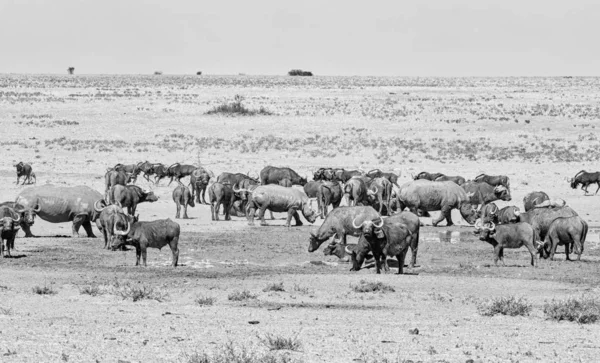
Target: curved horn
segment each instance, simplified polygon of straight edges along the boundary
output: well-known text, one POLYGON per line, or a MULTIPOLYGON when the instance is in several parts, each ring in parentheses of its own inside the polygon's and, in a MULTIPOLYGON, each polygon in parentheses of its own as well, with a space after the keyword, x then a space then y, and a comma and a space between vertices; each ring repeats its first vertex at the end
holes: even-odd
POLYGON ((39 213, 41 210, 41 206, 38 204, 34 209, 33 207, 33 211, 37 213, 39 213))
POLYGON ((382 227, 384 223, 383 219, 381 219, 381 222, 379 224, 373 223, 376 228, 380 228, 382 227))
POLYGON ((122 205, 120 201, 114 201, 112 204, 117 206, 121 208, 122 208, 122 205))
POLYGON ((94 210, 99 213, 103 211, 106 207, 101 208, 97 205, 103 200, 97 200, 94 204, 94 210))
POLYGON ((477 219, 477 221, 476 221, 474 226, 476 230, 480 230, 482 227, 482 221, 481 219, 477 219))
POLYGON ((490 222, 490 224, 491 226, 487 228, 492 231, 495 230, 495 224, 492 222, 490 222))
POLYGON ((370 189, 368 189, 368 193, 371 195, 374 195, 378 193, 378 189, 375 185, 374 189, 375 187, 375 191, 374 191, 370 189))
POLYGON ((517 216, 521 215, 520 214, 520 210, 519 209, 515 207, 514 211, 514 215, 517 216))
POLYGON ((116 222, 113 229, 113 233, 117 235, 127 235, 129 233, 130 229, 130 224, 131 223, 127 222, 127 229, 124 231, 118 231, 116 228, 116 222))
POLYGON ((344 249, 346 253, 351 255, 353 252, 350 250, 348 244, 344 249))
POLYGON ((21 221, 21 217, 20 214, 16 213, 15 214, 17 215, 17 219, 13 218, 12 217, 13 222, 18 223, 21 221))
POLYGON ((364 223, 364 220, 359 226, 358 224, 357 226, 355 222, 358 217, 355 217, 352 222, 354 228, 357 229, 363 228, 362 227, 364 223))

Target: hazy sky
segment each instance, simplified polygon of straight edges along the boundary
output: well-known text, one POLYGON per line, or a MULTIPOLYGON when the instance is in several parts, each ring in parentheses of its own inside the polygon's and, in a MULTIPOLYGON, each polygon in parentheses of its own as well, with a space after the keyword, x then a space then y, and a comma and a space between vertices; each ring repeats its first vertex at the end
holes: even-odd
POLYGON ((100 73, 149 73, 160 70, 167 74, 191 74, 199 70, 207 74, 283 74, 294 68, 310 70, 319 75, 461 76, 600 75, 600 1, 508 0, 489 1, 483 0, 372 0, 368 1, 310 0, 295 1, 275 0, 159 0, 0 0, 0 73, 66 73, 67 66, 75 66, 77 74, 100 73))

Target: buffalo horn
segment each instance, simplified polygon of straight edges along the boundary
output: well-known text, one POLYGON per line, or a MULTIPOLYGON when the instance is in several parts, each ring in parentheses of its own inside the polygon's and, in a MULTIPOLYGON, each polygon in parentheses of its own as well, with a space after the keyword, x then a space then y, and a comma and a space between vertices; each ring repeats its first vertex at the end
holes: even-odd
POLYGON ((113 233, 117 235, 127 235, 129 233, 130 229, 130 224, 131 223, 127 222, 127 229, 124 231, 118 231, 116 228, 116 223, 114 226, 113 233))
POLYGON ((37 213, 39 213, 41 210, 41 206, 38 204, 34 209, 33 207, 33 211, 37 213))
POLYGON ((373 223, 376 228, 380 228, 382 227, 384 223, 383 219, 381 219, 381 222, 379 224, 373 223))
POLYGON ((515 208, 514 213, 515 216, 519 216, 520 214, 520 210, 517 208, 515 208))
POLYGON ((480 230, 482 226, 482 221, 481 219, 477 219, 477 220, 474 226, 476 230, 480 230))
POLYGON ((346 245, 345 250, 346 253, 351 255, 353 253, 349 248, 349 246, 347 246, 346 245))
POLYGON ((13 218, 12 218, 15 223, 19 223, 21 219, 21 217, 18 213, 14 213, 17 215, 17 219, 13 218))
POLYGON ((355 222, 358 217, 355 217, 352 222, 354 228, 357 229, 361 229, 365 222, 364 220, 360 225, 356 225, 356 223, 355 222))
POLYGON ((99 213, 103 211, 106 207, 102 208, 98 207, 98 203, 99 203, 103 200, 97 200, 94 204, 94 210, 99 213))
POLYGON ((373 195, 377 194, 378 190, 378 188, 376 187, 374 187, 375 190, 374 191, 370 189, 368 189, 369 194, 372 195, 373 195))

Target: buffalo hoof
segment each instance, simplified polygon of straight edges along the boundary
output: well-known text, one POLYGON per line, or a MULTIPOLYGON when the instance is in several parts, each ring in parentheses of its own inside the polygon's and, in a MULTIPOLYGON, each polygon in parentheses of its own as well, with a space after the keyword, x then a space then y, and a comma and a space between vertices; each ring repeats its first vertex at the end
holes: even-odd
POLYGON ((267 226, 269 225, 265 222, 261 222, 260 225, 263 226, 267 226))
POLYGON ((248 225, 251 226, 255 226, 255 223, 251 222, 248 222, 248 225))
POLYGON ((303 226, 303 224, 304 223, 300 222, 295 225, 296 226, 303 226))

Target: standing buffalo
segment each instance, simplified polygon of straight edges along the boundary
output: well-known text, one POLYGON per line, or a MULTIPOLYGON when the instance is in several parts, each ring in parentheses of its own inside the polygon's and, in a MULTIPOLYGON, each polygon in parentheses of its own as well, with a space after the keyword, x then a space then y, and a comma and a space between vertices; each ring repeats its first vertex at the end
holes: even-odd
POLYGON ((550 226, 547 234, 545 238, 542 250, 542 257, 553 259, 558 245, 564 245, 565 247, 566 260, 570 260, 569 253, 574 250, 578 255, 577 260, 579 261, 584 248, 584 244, 588 230, 588 224, 578 216, 571 217, 561 217, 554 220, 550 226))
POLYGON ((519 220, 520 212, 519 208, 515 206, 508 206, 499 210, 497 217, 497 220, 498 224, 503 224, 514 223, 518 221, 519 220))
POLYGON ((367 186, 363 179, 359 177, 353 177, 348 180, 345 184, 343 190, 343 194, 348 206, 366 205, 368 204, 367 195, 367 186))
POLYGON ((61 223, 72 221, 73 225, 72 230, 73 236, 78 236, 79 229, 82 225, 89 237, 95 237, 92 231, 91 222, 95 221, 97 214, 93 204, 104 197, 98 192, 86 186, 64 187, 59 187, 48 184, 43 186, 32 187, 24 190, 17 196, 16 203, 21 205, 25 208, 31 208, 37 210, 37 215, 44 220, 53 223, 61 223))
POLYGON ((398 197, 401 211, 407 206, 416 215, 419 210, 426 211, 441 211, 440 216, 436 219, 432 221, 433 226, 437 226, 441 221, 445 219, 448 226, 454 225, 451 216, 451 210, 455 208, 459 210, 463 218, 470 224, 474 224, 478 216, 477 208, 471 203, 467 194, 462 187, 452 182, 434 182, 427 180, 415 180, 402 185, 400 189, 400 193, 398 197))
POLYGON ((370 204, 375 207, 378 206, 378 212, 381 214, 385 206, 386 215, 391 215, 391 207, 392 187, 392 183, 388 179, 381 177, 377 177, 371 181, 368 185, 367 194, 367 199, 370 204))
POLYGON ((475 225, 476 229, 481 230, 479 240, 490 243, 494 248, 494 261, 497 266, 498 260, 500 260, 504 266, 503 252, 504 248, 519 248, 524 246, 529 250, 531 257, 531 265, 535 267, 538 261, 536 247, 536 234, 533 228, 530 224, 521 222, 512 224, 500 225, 497 226, 492 223, 489 225, 475 225))
POLYGON ((484 174, 481 174, 474 178, 475 183, 476 182, 484 182, 489 184, 493 186, 503 186, 508 189, 510 189, 510 181, 508 177, 502 175, 492 176, 484 174))
POLYGON ((267 166, 261 170, 260 175, 260 180, 262 185, 273 184, 278 184, 283 179, 289 179, 292 184, 304 186, 307 182, 306 178, 302 177, 292 169, 285 167, 280 168, 280 167, 267 166))
POLYGON ((394 173, 388 172, 383 172, 379 169, 374 169, 364 174, 367 176, 373 178, 377 178, 381 177, 386 179, 396 186, 398 186, 397 182, 399 177, 399 176, 394 173))
POLYGON ((159 198, 152 191, 146 190, 134 185, 129 185, 125 186, 119 185, 111 187, 110 193, 111 201, 114 203, 118 202, 123 207, 127 207, 127 211, 129 215, 135 215, 138 204, 144 202, 156 202, 159 198))
POLYGON ((136 251, 136 266, 140 266, 140 256, 142 257, 144 266, 147 266, 147 247, 162 249, 166 244, 171 248, 172 254, 172 266, 176 267, 178 263, 179 251, 178 244, 180 233, 180 225, 168 219, 146 222, 141 222, 137 221, 130 224, 128 233, 116 239, 112 249, 115 250, 124 245, 130 245, 135 247, 136 251))
POLYGON ((173 191, 172 196, 173 200, 176 205, 176 214, 175 219, 180 218, 180 213, 183 205, 183 219, 189 219, 187 212, 187 206, 195 207, 194 199, 192 194, 188 188, 184 185, 180 183, 173 191))
POLYGON ((20 163, 14 165, 16 168, 17 176, 17 180, 16 184, 19 184, 19 179, 24 176, 23 180, 22 185, 26 183, 29 184, 38 182, 36 178, 35 173, 33 173, 31 165, 22 162, 18 162, 20 163), (31 181, 33 177, 34 181, 31 181))
POLYGON ((316 212, 311 208, 309 198, 303 191, 293 188, 288 188, 277 185, 261 185, 254 190, 248 204, 249 225, 254 225, 254 214, 256 209, 260 209, 259 216, 262 225, 267 225, 264 219, 264 214, 267 209, 276 212, 288 212, 286 226, 289 227, 293 216, 298 227, 303 224, 300 220, 298 212, 299 209, 310 224, 314 223, 317 216, 316 212))
POLYGON ((105 244, 104 248, 110 249, 115 235, 119 235, 125 229, 121 228, 117 228, 116 225, 122 218, 118 214, 124 214, 123 210, 120 205, 116 204, 108 205, 104 205, 102 201, 97 201, 94 205, 95 211, 99 214, 96 220, 96 224, 98 228, 103 234, 105 244))
POLYGON ((471 204, 479 205, 480 204, 486 204, 498 200, 511 201, 511 195, 509 189, 502 185, 495 186, 491 185, 486 182, 482 182, 468 181, 461 185, 461 186, 470 197, 471 204))
POLYGON ((424 179, 426 180, 433 181, 439 178, 444 176, 444 174, 440 173, 434 173, 422 172, 413 177, 413 179, 416 180, 424 179))
MULTIPOLYGON (((353 263, 353 271, 359 270, 368 251, 372 251, 376 264, 376 272, 380 273, 382 261, 386 271, 389 269, 387 263, 387 256, 395 256, 398 261, 398 273, 402 275, 403 271, 405 257, 409 246, 412 250, 411 269, 416 263, 420 224, 418 217, 410 212, 403 212, 384 219, 378 218, 364 222, 361 224, 363 233, 359 241, 356 259, 353 263)), ((359 227, 355 223, 353 227, 359 227)))
POLYGON ((223 205, 225 216, 225 220, 231 220, 230 213, 233 202, 235 197, 234 192, 230 185, 218 182, 217 182, 210 185, 208 189, 209 198, 211 206, 211 219, 215 221, 219 220, 218 214, 221 204, 223 205))
POLYGON ((375 209, 369 206, 358 206, 356 207, 339 207, 330 212, 316 232, 311 232, 309 242, 308 252, 316 251, 322 243, 334 236, 339 240, 341 244, 346 245, 346 234, 357 236, 362 232, 362 225, 363 221, 370 221, 380 216, 375 209))
POLYGON ((246 180, 250 180, 254 182, 254 184, 258 184, 260 181, 257 179, 250 176, 246 174, 240 173, 235 173, 223 172, 217 177, 216 181, 222 183, 226 184, 227 183, 233 187, 234 186, 242 187, 241 186, 242 181, 246 180))
POLYGON ((20 218, 19 214, 15 212, 12 208, 8 207, 0 207, 0 257, 4 257, 4 246, 6 246, 7 255, 11 257, 10 250, 14 248, 14 240, 19 228, 20 218))
POLYGON ((176 163, 167 168, 166 174, 171 178, 168 185, 170 185, 175 178, 176 178, 179 183, 183 177, 190 176, 198 167, 193 165, 176 163))
POLYGON ((199 204, 208 204, 206 201, 205 194, 208 184, 210 180, 210 173, 203 168, 198 168, 191 173, 190 180, 190 185, 192 189, 192 198, 196 197, 196 202, 199 204))
POLYGON ((340 168, 332 170, 334 173, 332 181, 339 181, 343 183, 345 183, 350 179, 354 177, 358 177, 363 175, 362 171, 356 170, 347 170, 340 168))
POLYGON ((525 213, 521 213, 519 216, 519 221, 531 224, 536 234, 536 240, 540 241, 544 241, 550 226, 555 219, 562 217, 568 217, 579 216, 574 210, 567 206, 560 208, 535 208, 525 213))
POLYGON ((498 224, 499 210, 499 209, 495 203, 490 203, 482 206, 480 210, 480 217, 484 224, 485 224, 493 222, 493 223, 498 224))
POLYGON ((573 189, 576 189, 579 184, 583 185, 582 186, 581 190, 584 190, 586 195, 588 194, 588 189, 589 185, 594 183, 598 185, 598 187, 595 193, 596 195, 600 189, 600 172, 595 172, 591 173, 584 171, 586 170, 582 170, 576 174, 572 179, 568 179, 573 189))
POLYGON ((316 199, 317 201, 317 211, 322 217, 322 207, 323 209, 321 197, 320 199, 319 196, 319 190, 321 186, 325 181, 323 180, 316 180, 312 181, 308 181, 303 187, 303 189, 306 194, 311 200, 311 202, 316 199))
POLYGON ((534 208, 536 205, 550 199, 548 195, 545 192, 541 191, 534 191, 536 192, 531 192, 526 195, 523 200, 524 208, 525 212, 527 212, 534 208))
POLYGON ((319 168, 318 170, 313 173, 313 180, 318 181, 331 181, 335 179, 335 169, 331 168, 319 168))
POLYGON ((321 183, 318 190, 317 194, 317 198, 319 205, 320 203, 321 219, 325 218, 328 214, 328 206, 331 204, 334 209, 338 208, 341 202, 342 198, 342 190, 341 186, 339 182, 333 182, 327 181, 321 183))
POLYGON ((39 206, 32 208, 28 207, 28 208, 14 202, 4 202, 0 204, 0 208, 6 206, 11 208, 20 215, 20 225, 21 229, 25 232, 25 237, 33 237, 29 228, 34 224, 36 215, 40 210, 39 206))
POLYGON ((109 193, 111 189, 111 187, 117 185, 121 185, 125 186, 130 180, 132 174, 128 174, 123 170, 108 170, 105 175, 105 200, 109 203, 111 202, 109 193))
POLYGON ((451 181, 457 184, 458 185, 463 185, 465 182, 465 178, 461 176, 449 176, 443 175, 438 177, 433 181, 451 181))

